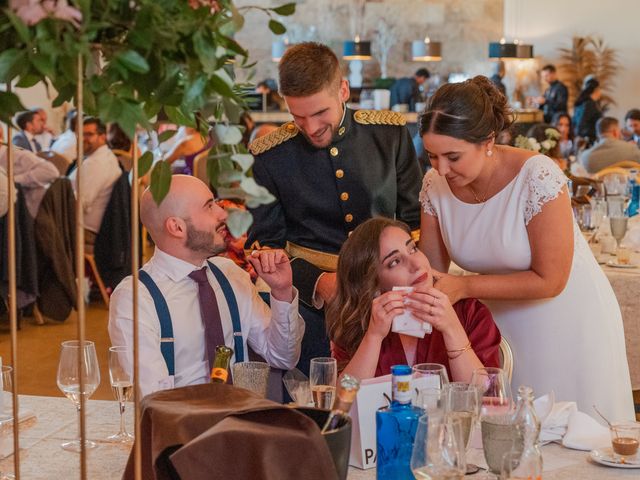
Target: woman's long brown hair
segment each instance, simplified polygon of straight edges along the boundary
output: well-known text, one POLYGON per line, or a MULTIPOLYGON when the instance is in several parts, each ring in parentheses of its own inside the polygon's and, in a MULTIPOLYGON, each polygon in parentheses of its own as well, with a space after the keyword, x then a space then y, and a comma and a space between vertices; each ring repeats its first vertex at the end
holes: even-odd
POLYGON ((382 217, 378 217, 367 220, 357 227, 351 234, 340 250, 337 272, 337 294, 327 307, 325 318, 329 337, 335 344, 352 356, 359 346, 368 327, 371 314, 372 302, 378 292, 378 272, 380 257, 379 243, 382 232, 389 227, 396 227, 410 233, 409 227, 402 222, 382 217))

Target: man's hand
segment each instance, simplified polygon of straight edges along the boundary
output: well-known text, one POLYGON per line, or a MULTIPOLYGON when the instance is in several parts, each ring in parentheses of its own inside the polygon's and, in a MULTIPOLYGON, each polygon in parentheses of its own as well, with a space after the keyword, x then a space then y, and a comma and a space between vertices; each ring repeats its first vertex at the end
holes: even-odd
POLYGON ((324 272, 319 278, 317 282, 316 289, 316 294, 326 303, 328 302, 335 296, 337 287, 337 280, 336 273, 330 272, 324 272))
POLYGON ((271 289, 271 295, 277 300, 291 303, 294 297, 294 293, 292 283, 292 272, 289 260, 284 250, 278 249, 266 249, 264 250, 255 250, 247 258, 253 266, 258 274, 267 284, 271 289))

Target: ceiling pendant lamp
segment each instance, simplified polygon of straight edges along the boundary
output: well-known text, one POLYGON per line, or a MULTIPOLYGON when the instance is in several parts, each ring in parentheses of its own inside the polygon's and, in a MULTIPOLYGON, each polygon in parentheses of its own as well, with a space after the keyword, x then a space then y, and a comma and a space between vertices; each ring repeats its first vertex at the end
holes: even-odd
POLYGON ((352 60, 369 60, 372 58, 371 53, 371 42, 367 41, 360 41, 359 36, 356 36, 354 41, 345 41, 343 44, 343 59, 351 61, 352 60))
POLYGON ((413 61, 438 61, 442 60, 442 46, 441 42, 433 42, 427 36, 424 40, 413 41, 411 46, 412 58, 413 61))
POLYGON ((489 58, 517 58, 517 43, 507 43, 504 37, 498 42, 491 42, 489 45, 489 58))

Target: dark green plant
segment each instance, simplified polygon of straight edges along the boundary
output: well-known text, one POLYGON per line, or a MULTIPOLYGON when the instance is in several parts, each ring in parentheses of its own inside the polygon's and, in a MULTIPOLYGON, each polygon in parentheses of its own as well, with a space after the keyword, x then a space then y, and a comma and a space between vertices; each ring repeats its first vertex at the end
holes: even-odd
MULTIPOLYGON (((207 171, 220 196, 237 196, 251 206, 271 202, 272 196, 247 175, 253 160, 241 144, 240 115, 246 107, 242 96, 243 86, 236 81, 235 69, 251 67, 246 49, 233 39, 244 23, 243 13, 249 9, 260 9, 270 18, 268 26, 276 34, 282 34, 285 26, 270 17, 274 14, 286 16, 295 12, 295 3, 289 3, 276 8, 250 7, 236 8, 232 0, 69 0, 69 6, 76 9, 82 18, 71 18, 55 11, 63 2, 41 2, 30 6, 28 1, 11 0, 0 12, 0 82, 26 88, 42 82, 56 92, 53 107, 75 101, 78 82, 78 58, 83 62, 83 107, 86 114, 98 116, 105 122, 115 122, 132 138, 137 126, 152 129, 152 120, 162 109, 172 123, 200 128, 204 135, 212 124, 218 141, 208 160, 207 171)), ((158 203, 163 199, 169 187, 171 176, 169 165, 162 161, 155 163, 151 177, 152 194, 158 203)), ((8 122, 24 108, 15 92, 0 92, 0 120, 8 122)), ((248 212, 231 215, 229 226, 235 235, 251 224, 248 212)), ((152 158, 149 152, 139 159, 140 176, 151 168, 152 158)))

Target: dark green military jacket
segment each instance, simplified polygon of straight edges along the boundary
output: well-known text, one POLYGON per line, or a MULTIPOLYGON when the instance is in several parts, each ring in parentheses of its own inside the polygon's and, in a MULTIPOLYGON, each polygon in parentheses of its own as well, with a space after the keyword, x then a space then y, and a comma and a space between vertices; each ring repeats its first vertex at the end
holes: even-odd
MULTIPOLYGON (((418 198, 422 176, 410 134, 405 125, 405 117, 395 112, 347 109, 342 123, 331 144, 323 149, 311 145, 292 122, 285 124, 275 131, 253 142, 249 148, 256 157, 253 174, 257 183, 267 188, 276 198, 275 202, 251 210, 254 219, 246 245, 248 249, 256 240, 264 247, 284 248, 287 242, 328 253, 337 254, 350 232, 362 222, 375 216, 396 218, 407 223, 412 230, 419 228, 420 211, 418 198)), ((303 302, 310 305, 317 278, 323 270, 301 259, 296 259, 292 264, 295 285, 303 302)))

